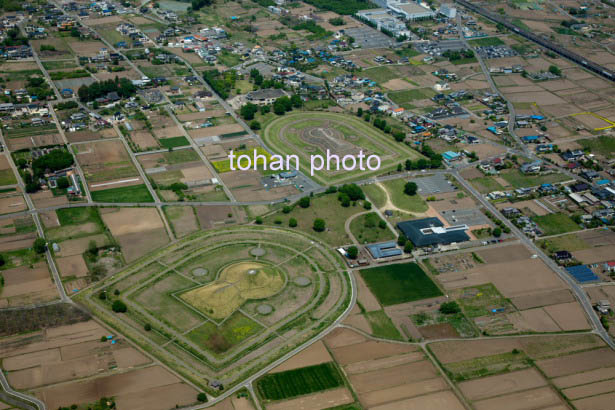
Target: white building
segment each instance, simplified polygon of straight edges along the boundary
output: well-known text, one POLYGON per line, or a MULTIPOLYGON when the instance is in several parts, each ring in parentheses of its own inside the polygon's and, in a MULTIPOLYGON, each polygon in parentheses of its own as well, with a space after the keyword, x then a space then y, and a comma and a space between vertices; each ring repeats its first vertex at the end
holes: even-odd
POLYGON ((435 14, 432 10, 412 1, 398 1, 396 2, 389 2, 388 7, 393 13, 399 16, 408 21, 422 20, 434 18, 435 14))
POLYGON ((411 34, 403 22, 393 15, 392 15, 388 9, 379 8, 377 9, 370 9, 357 12, 357 16, 375 25, 378 30, 386 29, 395 36, 408 36, 411 34))
POLYGON ((444 3, 446 4, 442 4, 440 8, 439 13, 445 16, 450 19, 454 19, 456 17, 457 11, 456 7, 455 6, 449 3, 444 3))

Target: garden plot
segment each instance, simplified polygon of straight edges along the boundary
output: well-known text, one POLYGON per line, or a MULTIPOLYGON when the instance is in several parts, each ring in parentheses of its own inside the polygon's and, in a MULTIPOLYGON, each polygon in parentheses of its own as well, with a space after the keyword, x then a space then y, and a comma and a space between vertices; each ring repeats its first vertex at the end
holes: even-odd
POLYGON ((10 193, 3 197, 0 197, 0 214, 6 214, 23 211, 27 208, 23 195, 19 193, 10 193))

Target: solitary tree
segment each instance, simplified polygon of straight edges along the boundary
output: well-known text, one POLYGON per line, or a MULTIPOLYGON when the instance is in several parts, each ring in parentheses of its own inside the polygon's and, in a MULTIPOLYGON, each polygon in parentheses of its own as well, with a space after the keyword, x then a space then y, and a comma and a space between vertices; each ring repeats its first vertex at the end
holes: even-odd
POLYGON ((404 193, 407 195, 412 196, 416 195, 418 188, 417 184, 413 182, 407 182, 404 187, 404 193))
POLYGON ((349 259, 356 259, 358 256, 358 249, 356 246, 352 246, 348 248, 346 252, 349 259))
POLYGON ((125 303, 120 300, 117 300, 113 302, 112 306, 112 310, 117 313, 124 313, 127 311, 127 307, 125 303))
POLYGON ((308 208, 310 205, 310 198, 306 196, 301 198, 298 203, 301 208, 308 208))
POLYGON ((197 395, 197 399, 198 401, 203 403, 207 401, 207 397, 206 393, 202 392, 197 395))
POLYGON ((317 232, 322 232, 325 230, 326 226, 325 220, 320 218, 316 218, 314 221, 313 225, 313 229, 317 232))
POLYGON ((46 243, 45 239, 41 238, 37 238, 34 242, 33 247, 36 253, 41 254, 45 253, 46 249, 46 243))
POLYGON ((294 218, 290 218, 289 221, 289 227, 297 227, 297 223, 298 224, 296 219, 294 218))
POLYGON ((414 246, 412 242, 408 240, 405 244, 404 247, 404 252, 407 253, 411 253, 414 248, 414 246))
POLYGON ((446 314, 455 314, 461 312, 461 309, 457 302, 453 301, 449 302, 442 303, 439 309, 441 313, 446 314))
POLYGON ((497 228, 493 229, 492 233, 494 237, 499 238, 502 234, 502 229, 499 227, 495 227, 497 228))

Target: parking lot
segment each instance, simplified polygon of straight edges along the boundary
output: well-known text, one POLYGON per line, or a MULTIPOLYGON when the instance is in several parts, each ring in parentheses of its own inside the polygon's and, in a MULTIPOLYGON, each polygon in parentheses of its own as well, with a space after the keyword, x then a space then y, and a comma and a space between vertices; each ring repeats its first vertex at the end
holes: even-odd
POLYGON ((517 54, 516 52, 506 45, 499 45, 495 46, 487 46, 477 47, 476 50, 480 56, 486 59, 490 59, 501 58, 516 56, 517 54))
POLYGON ((416 183, 418 187, 418 193, 421 195, 429 195, 438 193, 442 193, 453 192, 458 188, 448 181, 444 175, 440 174, 435 174, 437 175, 433 175, 414 179, 415 180, 411 180, 416 183))
POLYGON ((460 40, 442 40, 444 41, 422 43, 416 44, 416 48, 423 53, 431 55, 439 56, 443 53, 447 51, 457 51, 464 50, 467 48, 464 43, 460 40))
POLYGON ((395 41, 379 31, 367 26, 354 28, 349 28, 345 30, 345 34, 355 39, 354 43, 365 49, 374 48, 386 48, 391 46, 395 41))
POLYGON ((464 224, 470 226, 472 226, 488 224, 489 222, 488 218, 478 209, 462 209, 458 210, 441 211, 440 213, 450 225, 455 225, 464 224))

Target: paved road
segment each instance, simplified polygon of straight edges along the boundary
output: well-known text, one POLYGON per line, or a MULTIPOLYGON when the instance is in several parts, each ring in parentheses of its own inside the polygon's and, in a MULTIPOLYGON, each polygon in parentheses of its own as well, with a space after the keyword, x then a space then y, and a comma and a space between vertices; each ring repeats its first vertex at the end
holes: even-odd
POLYGON ((46 405, 41 401, 36 398, 16 391, 11 388, 5 376, 3 371, 0 370, 0 385, 8 397, 2 399, 10 404, 26 410, 47 410, 46 405))

